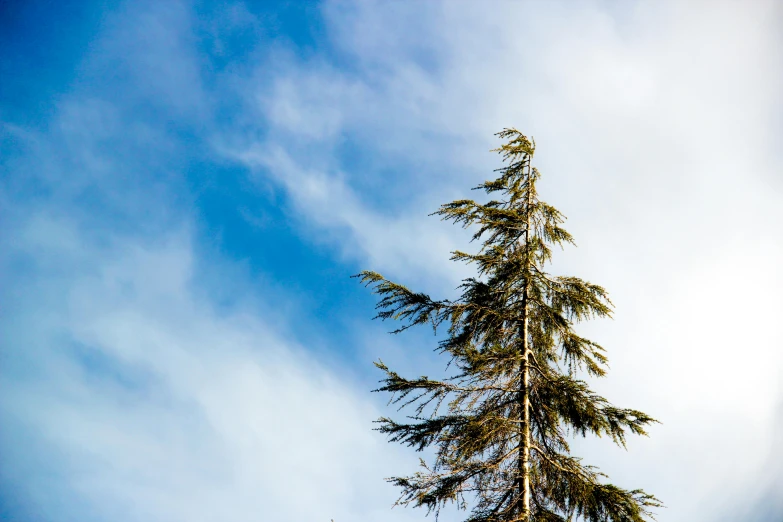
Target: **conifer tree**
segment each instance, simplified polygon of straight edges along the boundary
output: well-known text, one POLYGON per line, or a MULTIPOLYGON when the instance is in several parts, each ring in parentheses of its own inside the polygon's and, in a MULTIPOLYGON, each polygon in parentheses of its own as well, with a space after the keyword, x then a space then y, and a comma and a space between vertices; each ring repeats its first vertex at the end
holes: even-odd
POLYGON ((627 433, 646 435, 645 426, 657 421, 640 411, 616 407, 589 389, 579 372, 603 377, 608 363, 601 346, 575 333, 574 324, 589 318, 611 316, 612 304, 603 288, 574 277, 553 276, 545 271, 554 245, 573 244, 572 236, 561 227, 565 216, 538 198, 536 187, 539 171, 531 165, 535 143, 513 128, 496 134, 506 142, 497 150, 505 161, 498 178, 475 187, 499 198, 482 204, 466 199, 444 204, 435 214, 464 227, 477 226, 473 239, 483 241, 478 253, 453 252, 452 260, 475 264, 477 276, 463 280, 457 300, 437 300, 393 282, 370 270, 356 275, 379 296, 377 318, 402 320, 398 333, 419 324, 448 325, 447 334, 436 349, 447 357, 454 374, 445 380, 402 377, 380 361, 375 364, 386 374, 378 391, 392 392, 391 402, 414 410, 406 423, 382 417, 379 430, 391 439, 421 451, 430 446, 435 450, 434 462, 421 461, 422 469, 411 476, 387 479, 401 488, 399 504, 423 507, 438 514, 449 501, 470 512, 466 522, 642 521, 652 516, 650 509, 661 505, 657 498, 641 490, 626 490, 606 482, 606 476, 570 454, 570 436, 605 435, 624 448, 627 433))

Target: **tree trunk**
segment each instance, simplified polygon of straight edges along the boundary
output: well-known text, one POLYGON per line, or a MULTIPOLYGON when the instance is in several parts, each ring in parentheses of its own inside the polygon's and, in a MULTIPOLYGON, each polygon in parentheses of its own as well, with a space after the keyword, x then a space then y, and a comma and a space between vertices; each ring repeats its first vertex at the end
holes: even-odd
MULTIPOLYGON (((530 280, 530 247, 529 238, 531 203, 531 188, 528 184, 528 191, 526 207, 525 253, 526 257, 525 266, 525 281, 522 299, 523 304, 522 347, 522 358, 520 366, 521 393, 519 395, 519 405, 521 412, 521 419, 520 448, 518 460, 519 485, 520 497, 517 512, 519 521, 527 522, 530 518, 530 448, 531 444, 530 437, 531 433, 530 426, 530 352, 528 324, 528 299, 530 280)), ((530 180, 530 162, 528 158, 528 180, 530 180)))
POLYGON ((522 376, 522 399, 520 404, 522 411, 522 424, 520 461, 521 487, 521 513, 520 520, 525 521, 529 520, 530 514, 530 421, 530 377, 529 360, 530 350, 528 337, 527 296, 525 294, 524 299, 525 305, 523 323, 523 334, 524 338, 523 345, 522 376))

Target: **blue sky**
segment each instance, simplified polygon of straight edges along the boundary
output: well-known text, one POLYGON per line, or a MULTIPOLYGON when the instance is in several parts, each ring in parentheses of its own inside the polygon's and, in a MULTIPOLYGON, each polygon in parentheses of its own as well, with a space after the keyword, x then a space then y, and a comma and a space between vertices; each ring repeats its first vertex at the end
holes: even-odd
POLYGON ((368 393, 378 377, 371 363, 379 357, 402 372, 439 374, 431 332, 388 337, 388 326, 372 322, 374 299, 348 276, 368 267, 433 294, 449 296, 467 270, 448 261, 450 250, 467 247, 468 234, 426 215, 490 176, 497 163, 493 133, 510 125, 536 137, 543 198, 563 210, 579 247, 561 253, 552 271, 581 276, 606 286, 618 308, 614 321, 585 325, 583 331, 607 347, 613 371, 594 386, 618 404, 639 408, 662 420, 649 439, 632 440, 626 453, 603 441, 580 441, 576 449, 622 485, 646 488, 666 501, 659 521, 777 521, 783 518, 783 387, 783 350, 779 339, 783 206, 781 6, 776 2, 523 2, 486 4, 465 2, 83 2, 78 5, 33 1, 0 7, 0 324, 0 520, 25 521, 421 520, 424 512, 390 508, 396 493, 382 478, 413 470, 417 455, 388 444, 372 429, 372 420, 389 412, 383 397, 368 393))

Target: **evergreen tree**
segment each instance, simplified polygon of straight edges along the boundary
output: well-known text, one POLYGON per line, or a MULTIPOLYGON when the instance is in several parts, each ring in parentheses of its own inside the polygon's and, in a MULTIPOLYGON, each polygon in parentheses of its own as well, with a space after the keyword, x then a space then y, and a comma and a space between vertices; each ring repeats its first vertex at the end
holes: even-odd
POLYGON ((462 199, 443 205, 435 214, 466 227, 477 225, 473 240, 483 240, 479 253, 453 252, 452 260, 475 264, 477 276, 463 281, 458 300, 435 300, 367 270, 355 276, 380 296, 377 318, 402 320, 398 333, 418 324, 448 325, 448 335, 438 345, 438 351, 448 357, 455 374, 444 380, 402 377, 379 361, 376 365, 386 374, 379 391, 392 392, 392 403, 414 407, 414 413, 405 424, 383 417, 378 428, 394 442, 404 443, 420 451, 432 445, 436 451, 431 465, 421 460, 422 470, 411 476, 387 479, 403 490, 397 504, 423 506, 436 513, 449 501, 464 509, 473 504, 468 522, 535 521, 643 521, 660 502, 642 490, 626 490, 605 482, 606 476, 570 455, 569 435, 606 435, 624 448, 626 433, 646 435, 645 427, 656 420, 638 410, 617 408, 588 388, 577 372, 584 371, 593 376, 604 376, 607 360, 601 346, 576 334, 574 324, 588 318, 611 316, 612 304, 603 288, 574 277, 554 277, 545 271, 554 245, 573 244, 572 236, 560 226, 565 218, 558 210, 538 199, 536 184, 540 173, 531 164, 535 143, 514 129, 506 129, 496 135, 507 141, 499 150, 506 166, 497 170, 499 177, 475 187, 502 197, 484 204, 462 199))

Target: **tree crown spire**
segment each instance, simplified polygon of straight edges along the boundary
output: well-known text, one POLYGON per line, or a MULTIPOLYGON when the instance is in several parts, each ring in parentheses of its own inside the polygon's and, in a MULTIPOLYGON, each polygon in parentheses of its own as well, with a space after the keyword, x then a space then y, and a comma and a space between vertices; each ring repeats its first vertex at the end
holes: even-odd
POLYGON ((390 392, 396 405, 413 407, 413 414, 405 424, 383 417, 378 428, 392 440, 421 451, 432 445, 436 450, 434 461, 412 476, 388 479, 403 490, 399 503, 426 507, 437 512, 448 502, 456 502, 463 508, 473 505, 467 522, 538 521, 640 522, 651 515, 650 509, 661 505, 657 499, 641 490, 626 490, 604 482, 606 477, 570 454, 569 436, 604 435, 624 447, 627 433, 646 435, 646 426, 657 421, 640 411, 616 407, 590 389, 578 374, 579 370, 598 377, 606 374, 607 359, 601 346, 575 333, 574 324, 593 317, 611 316, 612 304, 604 288, 572 276, 553 276, 545 271, 555 245, 574 244, 572 236, 561 226, 566 219, 558 210, 539 199, 535 185, 541 174, 531 165, 536 143, 515 129, 505 129, 496 135, 507 141, 496 150, 505 162, 497 178, 475 186, 496 198, 482 204, 466 199, 445 203, 434 214, 465 227, 477 228, 471 239, 482 243, 477 253, 453 252, 451 259, 476 265, 477 276, 462 281, 458 300, 437 300, 413 291, 370 270, 356 276, 379 296, 377 318, 402 321, 395 334, 419 324, 448 324, 447 336, 436 345, 457 371, 447 379, 405 378, 379 362, 375 364, 386 374, 378 391, 390 392))

